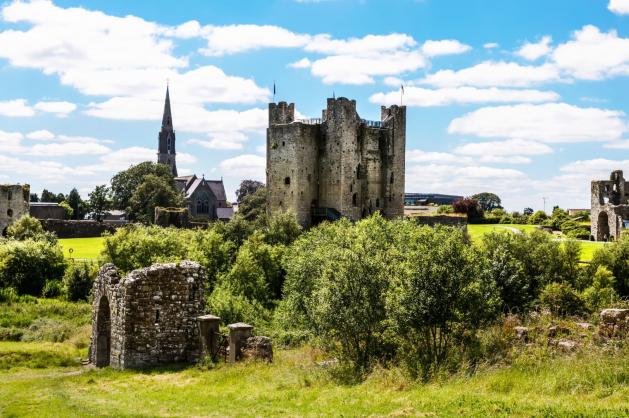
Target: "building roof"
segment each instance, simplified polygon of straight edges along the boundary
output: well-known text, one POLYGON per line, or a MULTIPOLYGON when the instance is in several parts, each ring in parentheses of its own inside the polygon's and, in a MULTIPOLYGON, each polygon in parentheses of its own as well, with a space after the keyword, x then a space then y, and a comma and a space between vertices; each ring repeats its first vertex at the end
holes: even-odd
POLYGON ((45 207, 55 207, 60 206, 59 203, 53 202, 30 202, 30 206, 45 207))
POLYGON ((227 201, 223 181, 221 180, 207 180, 203 178, 199 178, 194 175, 184 176, 175 178, 175 182, 179 184, 179 189, 184 192, 187 198, 191 197, 200 186, 207 185, 218 200, 227 201))

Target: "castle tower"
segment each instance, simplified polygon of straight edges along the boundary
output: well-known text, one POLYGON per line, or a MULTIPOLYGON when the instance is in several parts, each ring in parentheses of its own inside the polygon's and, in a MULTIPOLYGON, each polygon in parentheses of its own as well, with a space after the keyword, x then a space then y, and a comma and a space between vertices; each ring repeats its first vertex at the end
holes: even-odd
POLYGON ((168 85, 167 88, 161 130, 158 137, 158 163, 166 164, 169 165, 174 176, 177 177, 176 158, 175 142, 176 142, 175 132, 173 127, 168 85))

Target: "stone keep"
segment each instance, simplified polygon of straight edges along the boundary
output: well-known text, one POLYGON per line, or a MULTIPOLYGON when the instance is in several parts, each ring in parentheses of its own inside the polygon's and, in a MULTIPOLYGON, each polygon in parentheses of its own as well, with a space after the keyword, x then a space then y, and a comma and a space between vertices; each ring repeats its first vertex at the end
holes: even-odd
POLYGON ((618 170, 612 172, 609 180, 594 180, 591 184, 591 235, 597 241, 607 241, 619 238, 623 229, 629 228, 629 185, 624 179, 622 171, 618 170))
POLYGON ((336 219, 342 215, 356 221, 378 210, 388 218, 403 216, 404 198, 406 106, 381 107, 381 121, 368 121, 360 118, 356 110, 355 100, 329 98, 321 119, 294 120, 294 104, 283 102, 269 104, 269 126, 267 130, 267 208, 269 215, 285 211, 292 211, 301 225, 306 226, 323 219, 336 219))
POLYGON ((7 227, 14 221, 25 215, 29 215, 30 185, 0 185, 0 236, 5 235, 7 227))
POLYGON ((90 350, 90 361, 98 367, 111 366, 115 368, 140 368, 173 363, 190 363, 198 361, 202 355, 202 344, 199 334, 196 318, 204 313, 204 298, 205 271, 199 264, 190 261, 184 261, 178 264, 156 264, 147 268, 135 270, 122 279, 113 264, 106 264, 101 268, 93 288, 92 336, 90 350))

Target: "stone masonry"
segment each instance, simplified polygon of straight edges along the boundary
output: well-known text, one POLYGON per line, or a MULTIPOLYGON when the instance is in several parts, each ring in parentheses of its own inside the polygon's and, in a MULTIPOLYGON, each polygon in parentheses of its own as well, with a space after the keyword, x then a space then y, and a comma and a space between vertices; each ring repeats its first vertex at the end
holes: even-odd
POLYGON ((267 130, 267 209, 270 214, 285 211, 292 211, 301 225, 306 226, 323 219, 336 219, 342 215, 356 221, 378 210, 388 218, 403 216, 404 195, 406 106, 381 107, 381 121, 368 121, 360 118, 356 110, 355 100, 329 98, 321 119, 295 120, 294 105, 283 102, 269 104, 269 126, 267 130))
POLYGON ((92 338, 90 349, 90 361, 98 367, 110 366, 121 369, 128 368, 140 368, 175 363, 194 363, 202 357, 202 345, 196 318, 204 313, 204 299, 205 270, 198 264, 190 261, 184 261, 178 264, 156 264, 150 267, 133 271, 125 277, 121 278, 117 269, 113 264, 106 264, 101 268, 93 288, 92 338))
POLYGON ((624 179, 622 170, 616 170, 611 173, 609 180, 594 180, 591 184, 591 234, 594 240, 599 241, 611 241, 619 238, 623 229, 629 228, 629 186, 624 179))
POLYGON ((29 214, 30 189, 29 185, 0 185, 0 236, 5 235, 7 227, 14 221, 20 218, 21 216, 29 214))

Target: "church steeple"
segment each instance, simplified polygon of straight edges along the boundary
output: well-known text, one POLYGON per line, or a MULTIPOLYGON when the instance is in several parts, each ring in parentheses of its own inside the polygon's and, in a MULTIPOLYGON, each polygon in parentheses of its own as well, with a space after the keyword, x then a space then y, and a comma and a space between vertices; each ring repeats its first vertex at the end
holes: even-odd
POLYGON ((175 143, 176 137, 173 127, 171 110, 169 92, 169 87, 167 84, 167 88, 163 116, 161 129, 158 138, 158 163, 166 164, 170 166, 172 172, 175 177, 177 176, 175 143))

